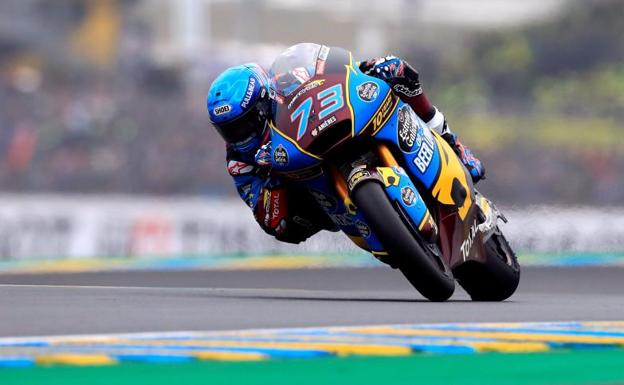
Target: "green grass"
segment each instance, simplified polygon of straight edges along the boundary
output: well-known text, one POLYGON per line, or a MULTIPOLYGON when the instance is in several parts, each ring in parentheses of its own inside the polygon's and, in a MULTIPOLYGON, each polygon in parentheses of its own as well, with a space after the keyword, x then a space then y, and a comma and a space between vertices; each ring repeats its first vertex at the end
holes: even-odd
POLYGON ((588 150, 612 152, 616 154, 624 154, 624 142, 618 140, 622 128, 620 123, 612 119, 589 118, 581 119, 566 118, 557 116, 534 116, 529 118, 513 116, 480 115, 458 116, 454 119, 457 132, 467 143, 480 150, 503 147, 512 147, 522 143, 529 146, 538 146, 555 149, 588 150))
POLYGON ((76 367, 58 366, 0 370, 0 385, 75 384, 153 385, 188 384, 273 385, 342 384, 372 385, 403 384, 436 385, 574 385, 624 384, 624 349, 604 349, 600 350, 583 350, 525 354, 489 354, 391 357, 364 357, 276 360, 261 362, 198 362, 171 364, 122 364, 114 366, 90 367, 76 367))

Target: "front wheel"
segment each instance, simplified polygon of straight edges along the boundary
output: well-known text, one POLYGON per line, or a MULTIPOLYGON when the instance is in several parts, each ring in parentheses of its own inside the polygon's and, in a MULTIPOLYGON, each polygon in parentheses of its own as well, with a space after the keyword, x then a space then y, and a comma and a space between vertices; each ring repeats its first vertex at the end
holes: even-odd
POLYGON ((497 228, 494 233, 485 243, 485 249, 488 260, 484 263, 480 263, 472 261, 459 266, 454 272, 457 279, 460 284, 468 293, 474 301, 502 301, 510 297, 516 290, 518 286, 520 278, 520 266, 513 250, 500 230, 497 228))
POLYGON ((411 231, 409 225, 403 220, 401 215, 394 206, 379 183, 373 180, 361 182, 352 193, 351 198, 366 219, 367 223, 386 250, 393 261, 408 280, 423 296, 432 301, 444 301, 451 297, 455 288, 454 278, 435 244, 429 244, 411 231))

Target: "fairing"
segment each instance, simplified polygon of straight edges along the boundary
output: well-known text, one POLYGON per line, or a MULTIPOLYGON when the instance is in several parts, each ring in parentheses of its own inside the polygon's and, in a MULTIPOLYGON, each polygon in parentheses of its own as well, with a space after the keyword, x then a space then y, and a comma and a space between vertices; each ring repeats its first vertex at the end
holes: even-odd
POLYGON ((351 181, 347 181, 348 186, 339 186, 341 177, 330 175, 324 161, 329 154, 340 150, 342 145, 357 137, 368 137, 390 149, 397 163, 386 167, 373 167, 365 171, 369 177, 378 179, 384 186, 389 197, 417 231, 441 225, 440 247, 452 267, 468 259, 481 259, 480 252, 471 247, 468 253, 462 253, 459 247, 472 237, 470 228, 475 220, 474 189, 465 169, 446 142, 436 133, 430 130, 408 105, 401 101, 384 81, 362 73, 355 63, 350 52, 343 49, 316 45, 290 51, 305 53, 302 58, 287 56, 291 66, 284 65, 287 59, 281 58, 274 66, 274 71, 279 68, 280 79, 286 79, 288 72, 294 81, 273 85, 276 92, 276 104, 274 120, 271 124, 273 147, 273 170, 300 181, 313 191, 319 204, 342 230, 358 245, 376 253, 383 253, 383 248, 355 208, 349 206, 348 192, 352 188, 351 181), (291 71, 307 67, 308 80, 301 81, 291 71), (393 178, 386 178, 391 172, 393 178))

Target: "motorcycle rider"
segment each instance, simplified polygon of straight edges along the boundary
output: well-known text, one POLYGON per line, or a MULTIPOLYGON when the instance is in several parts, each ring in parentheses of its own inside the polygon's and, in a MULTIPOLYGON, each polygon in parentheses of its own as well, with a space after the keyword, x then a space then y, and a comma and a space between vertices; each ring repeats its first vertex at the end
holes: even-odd
MULTIPOLYGON (((232 176, 239 195, 252 210, 256 220, 265 232, 284 242, 299 243, 323 229, 337 231, 336 227, 322 210, 316 210, 313 198, 303 191, 295 191, 297 187, 291 186, 271 175, 270 131, 267 123, 271 116, 270 84, 268 75, 259 64, 251 63, 228 68, 215 79, 208 92, 207 105, 210 121, 226 142, 226 157, 228 173, 232 176)), ((386 81, 397 95, 414 110, 430 129, 436 130, 453 148, 470 173, 475 183, 484 177, 484 169, 481 163, 450 129, 443 114, 429 101, 422 88, 418 72, 405 61, 398 57, 388 56, 359 63, 360 71, 386 81)))

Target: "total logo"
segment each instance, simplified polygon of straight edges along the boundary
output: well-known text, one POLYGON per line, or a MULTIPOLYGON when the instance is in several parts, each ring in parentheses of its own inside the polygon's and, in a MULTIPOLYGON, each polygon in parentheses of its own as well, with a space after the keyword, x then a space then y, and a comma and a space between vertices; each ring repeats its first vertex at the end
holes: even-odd
POLYGON ((474 240, 477 234, 478 230, 478 226, 476 220, 475 220, 469 231, 469 233, 467 237, 462 243, 460 247, 460 248, 464 261, 466 260, 469 254, 474 242, 474 240))

